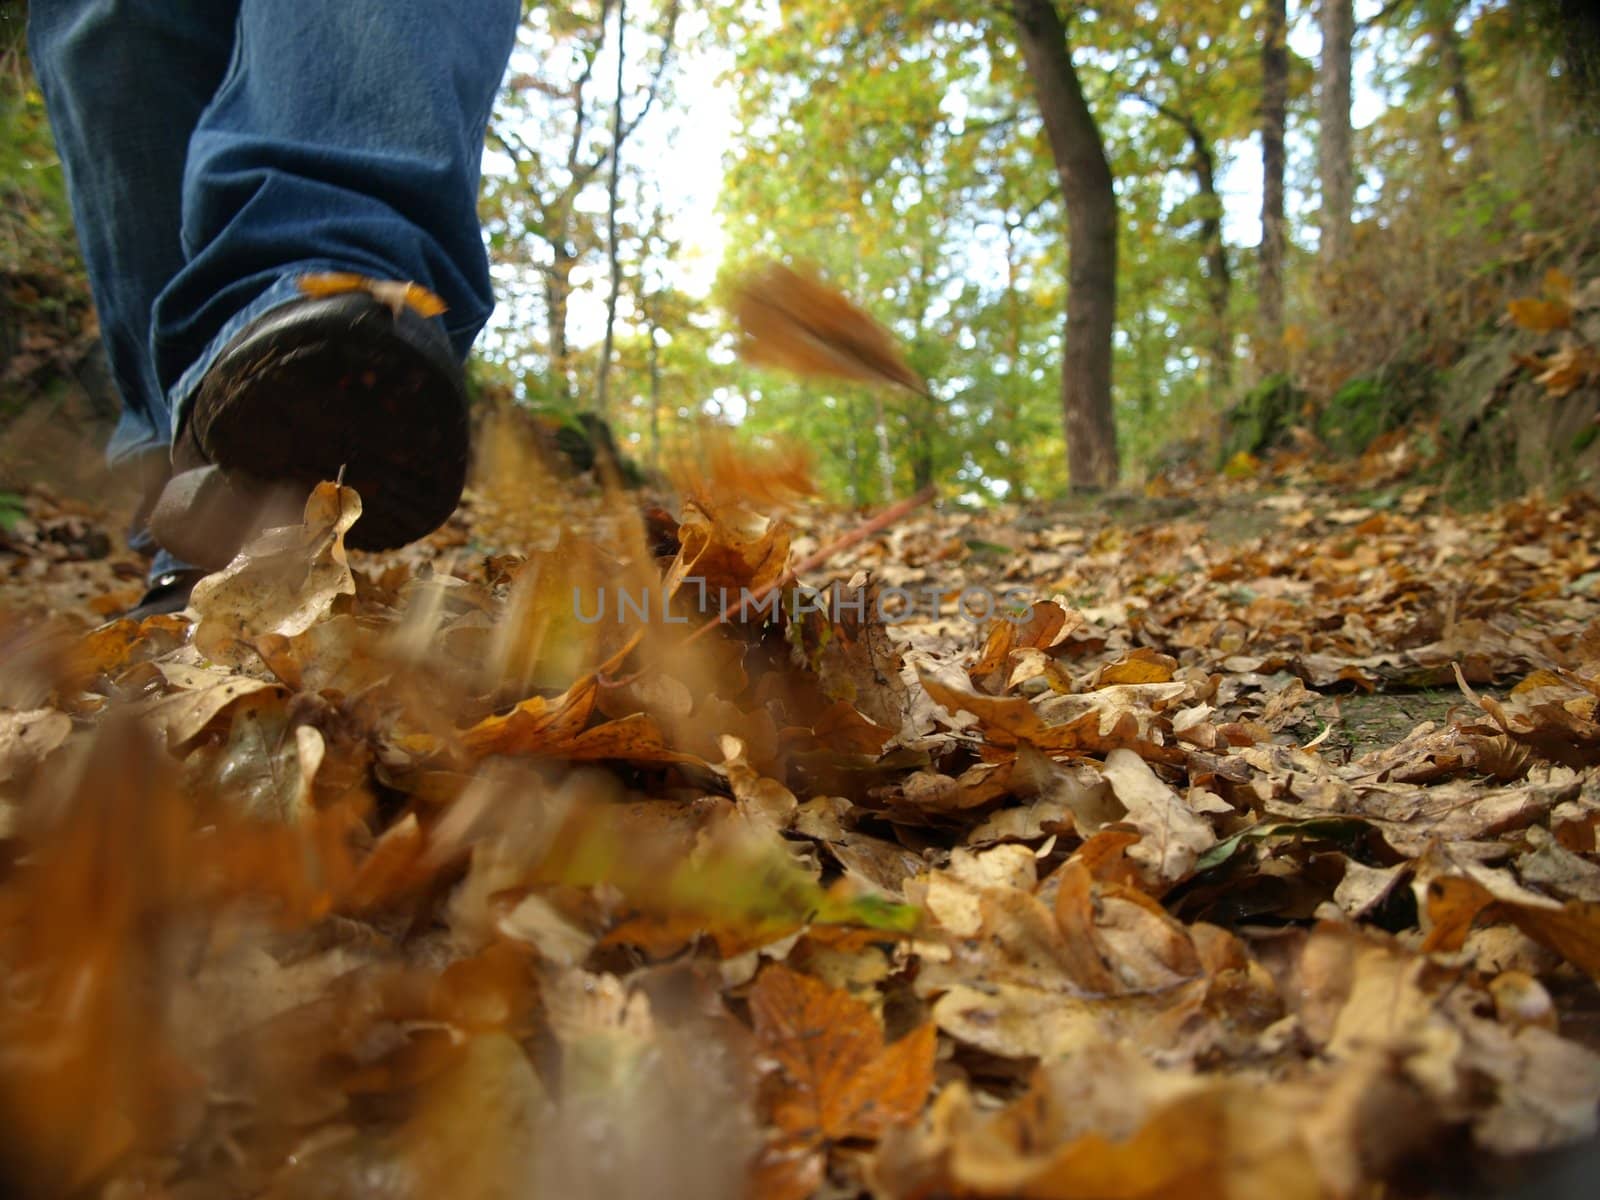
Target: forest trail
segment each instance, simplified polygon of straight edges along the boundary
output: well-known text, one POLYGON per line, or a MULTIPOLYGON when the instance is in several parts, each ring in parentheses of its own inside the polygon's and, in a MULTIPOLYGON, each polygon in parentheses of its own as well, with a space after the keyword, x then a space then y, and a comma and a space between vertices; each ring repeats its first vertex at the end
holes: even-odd
POLYGON ((39 981, 36 999, 7 1004, 0 1037, 27 1179, 159 1186, 178 1195, 379 1195, 596 1196, 670 1186, 699 1196, 1060 1195, 1063 1180, 1097 1178, 1129 1195, 1213 1187, 1332 1197, 1370 1180, 1460 1180, 1590 1136, 1600 1092, 1600 503, 1582 495, 1452 513, 1402 455, 1331 465, 1291 456, 1133 495, 1009 509, 921 508, 800 578, 783 626, 755 619, 687 638, 720 588, 761 594, 862 520, 798 505, 770 523, 789 481, 782 464, 708 456, 701 503, 636 518, 645 497, 554 478, 515 453, 489 463, 454 520, 418 547, 379 557, 343 554, 354 494, 324 484, 301 527, 259 544, 199 591, 188 615, 105 623, 140 587, 110 514, 37 488, 9 502, 1 543, 0 782, 11 856, 0 899, 7 966, 39 981), (590 621, 606 594, 665 580, 676 606, 590 621), (803 611, 832 580, 847 602, 834 612, 803 611))

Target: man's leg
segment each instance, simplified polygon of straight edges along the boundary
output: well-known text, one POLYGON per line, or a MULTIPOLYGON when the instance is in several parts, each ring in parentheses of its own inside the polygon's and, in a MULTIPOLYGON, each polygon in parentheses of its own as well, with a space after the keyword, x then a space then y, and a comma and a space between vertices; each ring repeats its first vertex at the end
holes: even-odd
POLYGON ((266 482, 308 484, 340 472, 363 495, 364 515, 351 534, 352 546, 398 545, 437 526, 454 507, 466 469, 466 420, 459 365, 492 309, 491 286, 476 208, 484 131, 521 15, 519 0, 242 0, 232 62, 190 142, 183 187, 183 266, 155 303, 156 370, 177 415, 177 462, 211 474, 178 478, 153 518, 162 541, 201 562, 225 561, 232 503, 266 482), (446 302, 440 322, 352 296, 323 303, 305 301, 298 281, 324 271, 420 284, 446 302))
POLYGON ((180 238, 182 180, 190 137, 220 83, 231 52, 238 5, 227 0, 33 0, 28 9, 30 52, 49 112, 113 376, 124 407, 108 453, 114 465, 167 452, 172 431, 165 388, 158 379, 150 351, 152 309, 156 298, 185 264, 180 238))
POLYGON ((521 8, 515 0, 243 0, 235 58, 191 140, 183 188, 183 240, 188 259, 156 304, 156 359, 161 380, 178 400, 187 399, 221 345, 256 315, 298 294, 292 280, 308 272, 336 270, 420 284, 446 301, 445 330, 462 359, 492 310, 492 292, 476 206, 485 126, 511 50, 521 8))
POLYGON ((147 495, 129 535, 134 547, 154 553, 150 574, 154 612, 181 605, 194 576, 184 563, 154 544, 143 519, 168 473, 172 423, 166 389, 158 377, 151 351, 153 302, 185 262, 180 239, 182 178, 190 137, 222 78, 232 50, 237 0, 33 0, 28 9, 30 54, 48 108, 112 374, 123 406, 107 452, 110 464, 133 475, 147 495))

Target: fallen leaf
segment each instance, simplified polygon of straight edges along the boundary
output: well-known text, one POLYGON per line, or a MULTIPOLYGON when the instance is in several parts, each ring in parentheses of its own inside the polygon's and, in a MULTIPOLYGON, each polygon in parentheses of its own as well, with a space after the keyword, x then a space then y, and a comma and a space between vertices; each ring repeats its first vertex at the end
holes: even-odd
POLYGON ((197 615, 195 645, 216 661, 238 665, 253 655, 248 642, 268 633, 290 638, 303 632, 328 612, 336 597, 356 593, 344 546, 344 535, 361 515, 360 497, 351 489, 332 483, 320 483, 307 500, 303 524, 267 530, 246 545, 226 568, 199 581, 192 594, 191 606, 197 615))
POLYGON ((881 1028, 868 1006, 847 993, 775 963, 762 970, 749 996, 756 1035, 777 1064, 778 1074, 772 1109, 774 1123, 789 1134, 816 1142, 855 1138, 876 1139, 893 1125, 910 1121, 920 1110, 933 1081, 934 1028, 927 1023, 886 1047, 881 1028))

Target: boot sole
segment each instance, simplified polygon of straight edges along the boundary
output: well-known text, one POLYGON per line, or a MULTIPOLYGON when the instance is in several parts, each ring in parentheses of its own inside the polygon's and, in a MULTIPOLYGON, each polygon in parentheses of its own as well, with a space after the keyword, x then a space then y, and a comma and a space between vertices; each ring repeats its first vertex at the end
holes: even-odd
POLYGON ((454 511, 466 482, 469 442, 467 407, 462 373, 444 336, 423 318, 405 307, 398 313, 364 292, 298 301, 267 314, 227 346, 208 371, 192 406, 191 429, 200 452, 224 471, 305 488, 340 476, 362 496, 363 514, 347 535, 347 544, 357 549, 380 550, 406 545, 439 527, 454 511))

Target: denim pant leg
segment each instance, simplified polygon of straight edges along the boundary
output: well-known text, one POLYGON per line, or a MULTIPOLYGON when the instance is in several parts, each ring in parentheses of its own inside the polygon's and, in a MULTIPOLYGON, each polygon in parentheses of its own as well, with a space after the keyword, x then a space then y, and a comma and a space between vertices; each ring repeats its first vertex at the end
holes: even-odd
POLYGON ((242 0, 229 68, 190 141, 182 191, 184 264, 155 302, 154 344, 157 375, 176 411, 193 393, 213 357, 247 321, 296 295, 295 278, 309 271, 336 270, 421 283, 446 301, 444 326, 463 359, 492 309, 492 290, 476 207, 485 126, 514 41, 520 0, 242 0))
POLYGON ((180 238, 182 177, 191 134, 220 83, 232 48, 237 5, 226 0, 32 0, 28 7, 30 53, 48 109, 113 377, 122 401, 122 414, 107 453, 116 464, 168 446, 172 430, 165 389, 158 379, 150 351, 152 309, 157 296, 184 265, 180 238))

